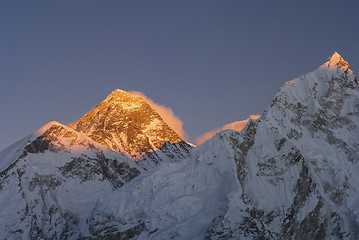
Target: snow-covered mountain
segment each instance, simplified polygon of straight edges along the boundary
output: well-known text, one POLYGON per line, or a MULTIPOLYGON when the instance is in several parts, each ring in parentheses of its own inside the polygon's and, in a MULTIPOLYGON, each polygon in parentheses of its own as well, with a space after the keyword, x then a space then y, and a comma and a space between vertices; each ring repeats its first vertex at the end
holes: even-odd
MULTIPOLYGON (((97 239, 103 232, 109 233, 109 216, 95 211, 99 199, 120 188, 125 184, 146 170, 154 167, 162 161, 175 162, 187 157, 193 147, 181 139, 146 102, 140 98, 119 90, 115 90, 98 106, 91 112, 75 123, 68 127, 56 122, 50 122, 34 133, 0 152, 0 203, 4 206, 0 210, 0 239, 76 239, 84 237, 97 239)), ((114 220, 115 225, 111 229, 116 236, 127 236, 129 232, 117 230, 119 222, 114 220)))
MULTIPOLYGON (((166 141, 157 151, 150 151, 141 156, 145 158, 162 159, 161 163, 144 171, 146 161, 135 162, 126 156, 108 149, 110 143, 116 143, 118 138, 97 122, 107 122, 105 112, 108 106, 104 105, 99 110, 100 117, 95 121, 96 111, 71 126, 81 126, 80 122, 88 124, 79 132, 58 123, 52 123, 0 153, 0 204, 0 237, 12 239, 156 239, 359 239, 359 196, 357 188, 359 179, 359 84, 349 65, 335 52, 326 63, 313 72, 285 83, 259 119, 249 121, 243 131, 225 130, 192 150, 187 148, 184 142, 172 144, 166 141), (95 134, 97 127, 101 132, 95 134)), ((137 157, 135 148, 128 148, 127 154, 137 157)), ((122 143, 111 149, 118 151, 126 148, 122 143)), ((121 127, 119 122, 108 126, 121 127)))
POLYGON ((147 153, 152 153, 160 148, 167 142, 174 143, 178 143, 186 149, 191 149, 191 146, 185 143, 182 138, 169 127, 163 120, 158 113, 153 110, 148 103, 138 96, 136 96, 122 90, 117 89, 113 92, 93 110, 74 123, 68 126, 79 132, 81 132, 100 144, 112 150, 127 154, 137 161, 147 153))
POLYGON ((86 136, 68 127, 56 122, 50 122, 30 136, 14 144, 0 153, 0 205, 0 239, 60 239, 79 238, 82 234, 97 235, 97 219, 102 216, 92 211, 100 197, 119 188, 124 184, 139 175, 144 170, 138 166, 130 159, 125 156, 105 148, 86 136))
POLYGON ((357 80, 349 66, 336 52, 329 60, 315 71, 285 83, 263 115, 261 119, 250 122, 242 133, 231 133, 229 138, 237 167, 237 177, 240 187, 235 195, 231 195, 227 211, 215 219, 210 230, 211 240, 226 236, 232 238, 251 239, 256 237, 293 239, 358 239, 359 219, 359 196, 357 188, 359 184, 359 88, 357 80))
POLYGON ((359 115, 359 88, 356 78, 345 61, 336 52, 325 64, 315 71, 284 84, 261 118, 257 120, 251 120, 243 131, 239 132, 228 130, 224 131, 197 147, 191 152, 191 156, 179 163, 163 164, 152 171, 138 177, 113 194, 112 201, 104 200, 101 210, 125 222, 130 220, 142 223, 146 227, 134 238, 141 239, 358 239, 359 194, 356 188, 359 184, 359 141, 358 137, 359 115))

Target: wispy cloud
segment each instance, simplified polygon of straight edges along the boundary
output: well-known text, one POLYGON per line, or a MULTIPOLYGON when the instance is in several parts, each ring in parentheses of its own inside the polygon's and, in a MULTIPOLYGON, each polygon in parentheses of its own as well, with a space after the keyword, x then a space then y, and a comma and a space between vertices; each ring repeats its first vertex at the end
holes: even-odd
POLYGON ((173 113, 172 109, 166 106, 155 103, 153 100, 148 97, 143 93, 138 91, 130 91, 129 93, 140 97, 148 103, 161 117, 175 132, 185 140, 189 139, 187 134, 183 128, 183 124, 182 120, 173 113))
POLYGON ((228 124, 216 129, 203 134, 196 139, 195 142, 198 145, 204 142, 212 137, 217 133, 224 130, 228 129, 232 129, 237 131, 241 131, 246 125, 250 118, 251 119, 257 119, 261 116, 259 115, 252 115, 247 119, 242 121, 238 121, 231 123, 228 124))

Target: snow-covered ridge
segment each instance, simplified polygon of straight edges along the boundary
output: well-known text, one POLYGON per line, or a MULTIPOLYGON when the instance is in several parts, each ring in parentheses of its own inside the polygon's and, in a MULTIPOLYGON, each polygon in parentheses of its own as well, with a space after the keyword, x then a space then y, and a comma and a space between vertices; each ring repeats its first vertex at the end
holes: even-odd
POLYGON ((38 138, 51 140, 51 143, 69 151, 84 152, 91 148, 95 148, 104 152, 109 152, 110 150, 94 141, 90 138, 83 134, 74 130, 73 129, 58 122, 54 121, 48 123, 36 131, 32 134, 33 138, 38 138))
POLYGON ((95 219, 101 216, 92 212, 99 198, 119 188, 140 174, 143 170, 130 159, 123 155, 112 151, 95 142, 86 136, 57 122, 50 122, 31 135, 0 153, 1 170, 0 175, 0 204, 5 207, 0 208, 0 239, 77 239, 83 236, 89 236, 96 233, 93 228, 89 229, 89 225, 96 227, 95 219), (9 164, 3 169, 4 160, 9 164))
POLYGON ((0 172, 6 168, 12 163, 16 160, 24 153, 24 149, 32 143, 37 139, 43 139, 44 137, 51 138, 52 144, 56 145, 59 147, 65 148, 69 151, 85 152, 88 150, 88 146, 93 146, 106 152, 110 150, 95 142, 83 134, 79 133, 68 127, 60 123, 55 121, 51 121, 40 128, 31 134, 15 143, 7 148, 0 152, 0 172))

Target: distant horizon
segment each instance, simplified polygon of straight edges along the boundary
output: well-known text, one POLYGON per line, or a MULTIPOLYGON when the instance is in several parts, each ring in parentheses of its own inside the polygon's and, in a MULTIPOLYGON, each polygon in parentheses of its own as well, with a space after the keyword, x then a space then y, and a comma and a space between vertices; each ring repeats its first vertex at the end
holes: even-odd
POLYGON ((193 142, 201 136, 232 123, 246 120, 252 115, 261 115, 282 85, 286 82, 316 69, 334 52, 338 52, 350 64, 354 73, 359 73, 359 53, 356 11, 359 7, 359 1, 347 1, 340 3, 340 9, 337 1, 315 2, 247 2, 229 1, 224 3, 216 1, 146 2, 90 2, 86 1, 66 2, 9 2, 0 2, 0 76, 2 84, 0 90, 0 151, 27 136, 45 124, 54 120, 66 125, 76 121, 100 102, 115 89, 140 92, 156 104, 172 111, 174 116, 180 121, 189 141, 193 142))

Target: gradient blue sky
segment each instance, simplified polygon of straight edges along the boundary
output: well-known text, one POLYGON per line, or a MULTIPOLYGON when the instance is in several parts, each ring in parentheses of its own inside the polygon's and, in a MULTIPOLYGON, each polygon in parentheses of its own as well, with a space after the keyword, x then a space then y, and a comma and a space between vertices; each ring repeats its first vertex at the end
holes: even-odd
POLYGON ((251 114, 261 114, 282 84, 286 81, 313 70, 323 63, 334 51, 338 51, 351 65, 354 72, 359 73, 359 23, 358 19, 359 1, 208 1, 0 1, 0 150, 29 134, 53 119, 67 125, 75 121, 100 102, 114 89, 133 90, 141 91, 156 102, 170 107, 184 123, 184 128, 192 139, 202 134, 231 122, 245 119, 251 114))

